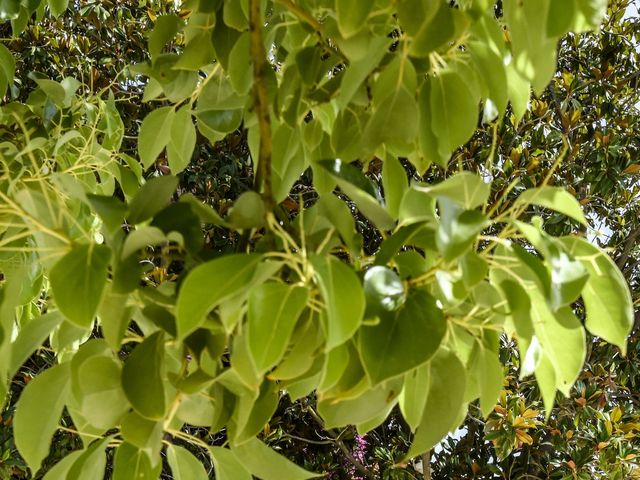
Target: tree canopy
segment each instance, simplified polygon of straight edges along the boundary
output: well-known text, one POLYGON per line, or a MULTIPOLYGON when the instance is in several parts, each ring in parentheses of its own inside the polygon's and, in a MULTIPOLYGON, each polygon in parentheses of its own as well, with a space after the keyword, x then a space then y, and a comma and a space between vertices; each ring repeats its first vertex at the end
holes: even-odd
MULTIPOLYGON (((305 439, 283 426, 282 418, 299 413, 324 430, 357 475, 374 476, 345 445, 345 431, 359 443, 367 432, 391 431, 406 442, 390 455, 387 478, 412 478, 410 460, 429 451, 462 423, 482 465, 469 454, 458 471, 446 449, 434 462, 452 475, 501 473, 501 463, 512 451, 548 438, 543 421, 567 440, 570 421, 595 421, 598 451, 617 441, 619 449, 603 472, 623 478, 634 453, 619 440, 634 430, 631 412, 620 405, 596 416, 588 411, 607 394, 633 389, 636 374, 601 388, 603 373, 582 374, 585 360, 615 362, 617 373, 634 357, 637 343, 626 344, 634 323, 633 302, 625 277, 638 269, 635 261, 637 142, 626 130, 638 127, 628 108, 636 102, 637 54, 631 33, 636 22, 622 18, 628 3, 595 0, 461 1, 270 0, 157 2, 3 1, 0 8, 6 38, 0 45, 0 91, 7 94, 0 110, 0 273, 0 397, 16 402, 12 439, 31 472, 50 478, 90 478, 108 470, 114 479, 157 478, 169 469, 175 478, 206 478, 211 467, 217 478, 311 478, 335 471, 332 464, 289 449, 288 440, 305 439), (34 361, 34 351, 46 357, 46 364, 18 393, 10 381, 34 361), (579 391, 579 411, 554 409, 555 400, 579 391), (51 440, 67 433, 70 453, 50 458, 51 440), (613 235, 608 241, 593 241, 592 225, 606 222, 613 235), (608 18, 604 33, 578 36, 608 18), (482 439, 493 440, 495 454, 482 454, 482 439), (619 248, 615 262, 602 247, 619 248)), ((591 456, 577 452, 556 473, 572 478, 592 478, 591 456)))

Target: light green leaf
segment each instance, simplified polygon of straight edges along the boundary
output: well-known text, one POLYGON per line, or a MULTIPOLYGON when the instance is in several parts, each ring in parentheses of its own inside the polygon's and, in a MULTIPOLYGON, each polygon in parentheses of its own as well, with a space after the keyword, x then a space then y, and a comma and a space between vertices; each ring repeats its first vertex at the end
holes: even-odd
POLYGON ((450 261, 466 252, 474 243, 477 239, 478 235, 488 226, 489 222, 486 216, 477 210, 461 210, 454 204, 444 197, 439 200, 441 222, 436 234, 436 245, 446 261, 450 261))
POLYGON ((305 307, 309 297, 309 292, 308 288, 272 282, 255 287, 249 294, 248 307, 248 336, 249 350, 256 368, 260 372, 267 371, 278 363, 284 355, 292 333, 299 317, 305 307))
POLYGON ((412 188, 430 195, 435 198, 440 197, 445 197, 466 209, 474 209, 484 205, 488 200, 491 189, 491 185, 485 182, 481 177, 476 174, 464 171, 457 174, 435 185, 413 184, 412 188))
POLYGON ((365 299, 362 286, 353 269, 333 256, 324 256, 314 255, 309 258, 315 270, 315 278, 319 285, 326 307, 327 323, 327 334, 326 349, 329 350, 343 343, 353 336, 363 320, 365 305, 365 299))
POLYGON ((544 186, 525 190, 516 200, 515 205, 524 206, 532 204, 544 207, 561 213, 573 219, 588 227, 587 222, 579 202, 569 193, 563 187, 556 187, 544 186))
POLYGON ((259 228, 263 226, 266 218, 266 209, 264 203, 260 194, 251 190, 243 193, 235 201, 227 219, 230 225, 236 229, 244 229, 259 228))
POLYGON ((175 112, 173 107, 168 106, 159 108, 153 111, 144 118, 140 128, 138 140, 138 150, 141 161, 145 169, 150 167, 156 160, 160 154, 172 138, 172 127, 174 120, 175 112))
POLYGON ((147 458, 152 468, 162 464, 160 453, 162 448, 163 428, 163 421, 155 421, 147 419, 139 415, 135 411, 131 411, 121 420, 121 432, 124 440, 141 451, 147 458))
POLYGON ((147 220, 163 209, 170 201, 178 185, 179 179, 175 176, 166 176, 154 177, 149 180, 140 188, 131 201, 129 207, 129 212, 127 216, 129 223, 133 224, 137 224, 147 220))
POLYGON ((352 166, 337 159, 334 161, 324 161, 318 162, 325 170, 329 172, 339 186, 356 204, 361 213, 370 220, 380 229, 388 230, 393 228, 395 222, 385 208, 381 205, 379 195, 375 188, 366 177, 352 166))
POLYGON ((78 406, 78 411, 92 426, 105 430, 119 423, 120 418, 130 409, 121 384, 121 363, 115 360, 111 354, 98 354, 76 361, 80 355, 75 356, 71 363, 72 367, 72 391, 78 406))
POLYGON ((448 433, 457 427, 458 415, 463 403, 466 381, 466 373, 463 365, 455 354, 446 349, 441 349, 430 362, 430 381, 426 404, 421 422, 417 428, 415 436, 407 458, 411 458, 432 448, 448 433))
POLYGON ((66 480, 68 472, 74 464, 78 459, 84 452, 83 450, 77 450, 72 452, 65 456, 62 460, 57 463, 47 472, 43 478, 43 480, 66 480))
POLYGON ((390 214, 394 219, 398 218, 403 200, 403 198, 408 190, 408 185, 407 176, 404 168, 396 156, 388 156, 383 163, 382 179, 387 209, 390 214))
POLYGON ((363 365, 373 386, 385 380, 398 376, 427 362, 435 353, 438 349, 446 331, 446 323, 441 310, 437 307, 435 299, 424 290, 415 290, 410 293, 404 305, 395 312, 381 315, 380 322, 374 326, 362 326, 358 343, 363 365))
POLYGON ((445 71, 431 80, 430 98, 431 108, 432 130, 438 140, 438 147, 440 155, 448 158, 454 149, 467 142, 476 129, 478 113, 478 108, 473 95, 466 83, 456 71, 445 71))
POLYGON ((15 60, 12 54, 8 48, 2 44, 0 44, 0 98, 4 97, 7 87, 12 84, 15 71, 15 60))
POLYGON ((23 363, 30 357, 32 353, 42 345, 49 335, 63 320, 62 315, 58 312, 53 311, 36 318, 27 323, 20 331, 16 339, 12 342, 11 355, 11 360, 9 366, 9 377, 13 377, 23 363))
POLYGON ((260 388, 259 396, 255 398, 253 393, 245 394, 239 397, 233 419, 235 423, 235 428, 231 429, 231 439, 232 445, 236 445, 241 444, 257 436, 263 429, 275 412, 277 408, 279 400, 279 386, 274 382, 263 382, 260 388))
POLYGON ((101 478, 105 475, 106 459, 105 450, 111 438, 108 437, 103 439, 94 441, 78 458, 70 469, 66 476, 66 480, 82 480, 90 478, 101 478))
POLYGON ((166 450, 167 460, 171 469, 173 480, 206 480, 209 478, 202 463, 198 459, 194 457, 192 453, 180 446, 174 445, 169 445, 166 450))
POLYGON ((303 480, 320 476, 320 475, 307 471, 296 465, 284 457, 274 451, 259 440, 255 438, 235 447, 231 450, 242 466, 255 476, 263 480, 281 480, 286 478, 288 480, 303 480))
POLYGON ((535 377, 542 396, 546 412, 546 419, 548 419, 552 411, 555 401, 557 380, 554 365, 546 354, 542 352, 535 370, 535 377))
POLYGON ((213 459, 216 478, 218 480, 252 480, 251 474, 246 470, 241 462, 230 449, 219 447, 210 447, 209 451, 213 459))
POLYGON ((180 29, 183 22, 177 15, 172 14, 158 16, 152 29, 149 35, 148 46, 150 58, 154 59, 157 55, 161 54, 167 42, 173 39, 180 29))
POLYGON ((131 403, 134 409, 144 417, 151 419, 163 419, 166 407, 163 371, 164 357, 164 333, 160 331, 148 337, 141 343, 137 345, 129 356, 122 370, 122 385, 127 398, 131 403))
POLYGON ((402 84, 397 89, 384 98, 374 111, 365 127, 363 135, 364 146, 372 153, 381 143, 390 143, 394 145, 398 142, 406 144, 414 142, 418 132, 418 120, 419 114, 415 96, 402 84))
POLYGON ((191 113, 188 105, 177 111, 172 122, 169 142, 167 146, 167 153, 169 166, 173 175, 177 175, 187 167, 191 159, 196 143, 196 130, 192 120, 191 113))
POLYGON ((52 15, 57 18, 63 13, 64 13, 68 6, 68 0, 48 0, 49 7, 52 15))
POLYGON ((158 480, 162 469, 161 461, 154 469, 151 465, 149 458, 145 452, 124 441, 117 449, 114 458, 114 467, 112 480, 131 480, 132 478, 138 480, 158 480))
POLYGON ((569 253, 577 260, 581 261, 589 274, 589 278, 582 292, 587 312, 586 319, 586 327, 594 335, 600 336, 605 340, 618 346, 625 355, 626 349, 626 337, 630 333, 634 323, 634 314, 633 305, 628 285, 623 275, 610 257, 596 246, 581 238, 575 237, 562 237, 559 241, 569 253))
POLYGON ((428 394, 430 383, 430 363, 428 362, 405 374, 403 390, 402 391, 399 398, 399 404, 403 417, 414 432, 420 423, 423 416, 428 394))
POLYGON ((397 403, 397 398, 402 388, 402 378, 398 378, 382 383, 373 388, 369 388, 365 385, 361 394, 347 398, 333 398, 323 399, 318 402, 318 413, 322 416, 326 428, 344 427, 349 424, 364 424, 386 412, 397 403))
POLYGON ((335 5, 338 22, 338 26, 342 35, 347 38, 359 32, 365 25, 367 18, 373 7, 374 3, 368 0, 337 0, 335 5))
POLYGON ((106 284, 108 267, 111 255, 110 249, 106 245, 86 244, 82 245, 74 245, 69 253, 57 262, 50 272, 49 279, 55 301, 59 309, 66 318, 75 324, 82 327, 89 327, 95 316, 106 284))
POLYGON ((380 315, 384 316, 389 312, 397 310, 404 302, 406 296, 405 287, 397 274, 392 270, 383 266, 373 266, 366 271, 364 277, 364 290, 367 306, 365 314, 366 319, 380 315))
POLYGON ((369 75, 380 62, 385 55, 391 40, 383 36, 376 36, 370 45, 368 50, 370 54, 366 55, 350 64, 342 79, 337 101, 339 109, 343 110, 351 101, 362 84, 369 75))
POLYGON ((479 354, 477 360, 479 362, 478 367, 479 376, 478 381, 480 389, 480 407, 483 416, 487 417, 493 410, 502 389, 503 383, 503 368, 497 354, 484 346, 479 346, 479 354))
POLYGON ((178 334, 178 338, 184 338, 201 325, 208 313, 225 300, 244 290, 252 278, 256 267, 263 256, 256 254, 232 254, 201 264, 188 274, 180 288, 176 305, 176 317, 178 334))
POLYGON ((13 422, 15 443, 18 450, 33 473, 38 471, 43 460, 49 453, 51 440, 58 427, 58 423, 64 407, 69 389, 69 363, 54 366, 37 375, 26 386, 21 394, 16 407, 15 417, 13 422), (48 399, 44 403, 43 399, 48 399))
POLYGON ((252 87, 253 75, 250 51, 250 37, 248 32, 244 32, 235 43, 230 53, 228 67, 227 71, 229 75, 229 80, 236 92, 240 95, 247 95, 252 87))

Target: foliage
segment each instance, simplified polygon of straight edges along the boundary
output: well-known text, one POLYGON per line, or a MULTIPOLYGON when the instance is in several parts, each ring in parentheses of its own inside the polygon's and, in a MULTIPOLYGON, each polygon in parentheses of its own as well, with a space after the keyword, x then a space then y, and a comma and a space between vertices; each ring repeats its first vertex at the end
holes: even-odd
MULTIPOLYGON (((0 372, 8 380, 46 339, 58 362, 31 380, 19 397, 14 422, 15 443, 34 475, 40 469, 65 408, 84 447, 61 460, 46 476, 92 477, 105 469, 107 448, 114 478, 145 478, 159 477, 165 437, 173 443, 164 453, 174 475, 206 479, 205 469, 193 457, 193 447, 205 449, 218 478, 309 478, 315 476, 267 448, 270 421, 282 405, 281 391, 328 431, 354 424, 359 438, 391 417, 407 423, 414 435, 393 461, 406 461, 430 449, 463 421, 469 404, 478 398, 481 415, 490 415, 503 387, 499 351, 500 333, 517 340, 522 378, 534 373, 548 414, 558 391, 568 396, 586 358, 586 329, 624 351, 633 320, 631 297, 619 269, 603 251, 578 235, 551 236, 530 207, 554 210, 570 219, 571 231, 579 232, 588 223, 575 197, 550 183, 565 157, 573 154, 571 136, 562 131, 550 168, 512 199, 513 182, 496 198, 488 181, 503 167, 492 150, 479 174, 457 168, 439 182, 409 182, 401 158, 419 175, 448 166, 452 152, 474 134, 482 101, 482 123, 489 123, 507 112, 513 123, 525 114, 531 88, 540 95, 554 72, 557 40, 568 30, 580 31, 598 26, 606 5, 598 1, 486 2, 354 1, 190 1, 177 13, 155 14, 146 49, 150 59, 131 67, 134 77, 118 80, 120 90, 137 89, 146 77, 143 100, 157 104, 139 125, 136 159, 124 140, 131 127, 123 122, 112 88, 97 91, 71 78, 54 80, 34 75, 35 89, 24 99, 19 92, 1 109, 3 175, 0 185, 4 284, 1 291, 0 372), (180 172, 188 172, 195 151, 234 135, 246 136, 255 171, 255 188, 240 192, 228 213, 184 193, 174 198, 180 172), (291 194, 302 174, 313 179, 314 203, 291 194), (201 440, 195 426, 223 432, 220 447, 201 440), (235 242, 203 242, 202 224, 222 236, 235 242), (367 244, 362 226, 384 239, 377 249, 367 244), (361 170, 381 165, 381 182, 372 182, 361 170)), ((0 17, 11 19, 14 35, 25 29, 30 16, 66 18, 66 2, 1 2, 0 17)), ((15 63, 2 46, 0 78, 11 84, 15 63)))

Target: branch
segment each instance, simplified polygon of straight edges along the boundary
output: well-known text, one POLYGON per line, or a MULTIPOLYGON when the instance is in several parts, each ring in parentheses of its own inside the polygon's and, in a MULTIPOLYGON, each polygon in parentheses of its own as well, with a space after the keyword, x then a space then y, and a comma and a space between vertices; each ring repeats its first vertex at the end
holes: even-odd
POLYGON ((271 67, 266 60, 266 54, 262 32, 263 28, 261 9, 261 0, 249 0, 249 9, 250 53, 253 66, 254 86, 253 90, 254 106, 258 120, 260 135, 258 162, 255 181, 256 189, 262 189, 267 211, 272 211, 275 204, 272 191, 271 170, 272 144, 268 97, 266 85, 266 79, 267 69, 271 67))
POLYGON ((431 472, 431 468, 430 464, 431 458, 431 452, 429 449, 428 451, 422 454, 421 459, 422 457, 423 472, 423 476, 424 480, 431 480, 432 477, 431 472))
POLYGON ((622 271, 627 262, 630 255, 633 249, 636 245, 637 238, 640 234, 640 226, 634 229, 629 235, 625 241, 623 249, 620 255, 616 260, 616 264, 621 271, 622 271))
POLYGON ((330 436, 332 440, 340 449, 343 453, 345 457, 358 471, 362 475, 366 478, 371 480, 375 480, 374 476, 367 470, 365 466, 360 463, 351 453, 344 443, 334 431, 330 429, 326 429, 324 426, 324 422, 310 405, 308 408, 309 413, 322 429, 330 436))

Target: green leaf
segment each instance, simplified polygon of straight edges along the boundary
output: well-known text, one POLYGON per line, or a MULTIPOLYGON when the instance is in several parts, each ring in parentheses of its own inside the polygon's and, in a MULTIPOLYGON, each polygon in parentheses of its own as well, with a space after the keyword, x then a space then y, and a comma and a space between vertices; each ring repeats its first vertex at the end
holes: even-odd
POLYGON ((382 174, 382 179, 387 209, 394 219, 398 218, 400 212, 403 199, 409 189, 408 187, 407 176, 404 168, 397 157, 393 156, 388 156, 384 162, 382 174))
POLYGON ((233 254, 200 264, 187 275, 180 288, 176 305, 176 319, 179 338, 184 338, 200 326, 209 312, 225 300, 244 290, 252 279, 256 267, 263 257, 257 254, 233 254))
POLYGON ((489 222, 486 216, 480 212, 475 210, 461 210, 454 204, 444 197, 439 200, 441 222, 436 234, 436 243, 438 248, 445 260, 449 261, 461 255, 474 244, 479 234, 488 226, 489 222))
POLYGON ((189 164, 196 145, 196 130, 192 121, 191 112, 188 105, 177 111, 172 122, 170 133, 170 139, 167 146, 167 153, 169 166, 173 175, 176 175, 184 170, 189 164))
POLYGON ((489 349, 480 345, 479 350, 477 370, 479 374, 478 382, 480 387, 480 406, 483 417, 487 417, 492 412, 502 389, 503 383, 503 367, 497 354, 489 349))
POLYGON ((507 2, 504 6, 504 19, 509 29, 511 40, 511 49, 513 56, 512 63, 515 69, 522 77, 531 83, 536 94, 541 93, 551 79, 556 67, 556 39, 547 37, 547 20, 549 13, 549 6, 553 0, 539 0, 535 2, 507 2))
POLYGON ((410 93, 404 85, 400 85, 396 90, 384 98, 374 111, 365 127, 362 140, 370 153, 382 143, 390 143, 395 145, 397 141, 406 144, 414 141, 418 133, 418 121, 419 113, 415 95, 410 93))
POLYGON ((52 438, 58 427, 58 423, 64 407, 69 389, 69 363, 56 365, 40 373, 29 382, 23 390, 17 403, 13 425, 15 445, 34 475, 38 471, 41 463, 49 453, 52 438))
POLYGON ((77 450, 72 452, 65 456, 62 460, 57 463, 47 472, 43 478, 43 480, 66 480, 68 472, 74 464, 78 459, 84 452, 83 450, 77 450))
POLYGON ((432 79, 430 94, 432 129, 438 140, 438 147, 440 155, 448 158, 454 149, 467 142, 476 129, 478 113, 478 108, 473 95, 466 83, 457 72, 446 71, 432 79))
POLYGON ((112 291, 111 285, 109 285, 106 290, 99 308, 98 313, 102 334, 112 350, 117 351, 120 349, 121 342, 131 319, 132 309, 127 303, 128 295, 117 294, 112 291))
POLYGON ((163 420, 159 421, 155 421, 144 418, 132 410, 122 419, 120 428, 123 439, 133 446, 139 449, 148 459, 152 468, 162 464, 160 453, 162 448, 163 430, 163 420))
POLYGON ((407 423, 414 432, 419 425, 423 416, 430 384, 430 363, 426 363, 409 372, 405 375, 404 384, 402 391, 399 398, 399 405, 403 416, 407 423))
POLYGON ((321 293, 326 306, 327 326, 327 334, 326 349, 329 350, 343 343, 353 336, 363 320, 365 308, 365 299, 363 289, 357 276, 351 267, 332 256, 311 255, 310 260, 315 270, 315 277, 320 287, 321 293))
MULTIPOLYGON (((422 57, 426 57, 432 52, 447 44, 451 40, 455 33, 455 16, 456 10, 452 8, 445 2, 429 2, 428 12, 418 31, 413 34, 413 41, 411 42, 410 52, 413 56, 422 57)), ((418 12, 413 12, 414 17, 418 12)), ((403 3, 412 3, 406 1, 403 3)))
POLYGON ((169 175, 167 176, 153 177, 144 184, 138 191, 130 203, 127 219, 132 224, 137 224, 147 220, 163 209, 170 201, 178 185, 179 180, 177 176, 169 175))
POLYGON ((76 354, 71 363, 73 401, 77 404, 77 411, 93 426, 103 430, 107 430, 114 425, 118 424, 120 419, 130 409, 121 384, 121 364, 109 353, 102 352, 85 358, 76 354))
POLYGON ((235 423, 235 428, 231 429, 231 444, 236 445, 241 444, 257 436, 264 428, 276 411, 279 400, 279 386, 274 382, 263 382, 260 388, 259 394, 256 399, 253 393, 241 395, 238 400, 234 414, 233 419, 235 423))
POLYGON ((532 204, 544 207, 561 213, 577 221, 586 226, 589 226, 579 203, 575 198, 562 187, 556 187, 544 186, 525 190, 516 200, 515 205, 524 206, 532 204))
POLYGON ((278 363, 283 357, 297 321, 307 303, 309 296, 309 288, 269 282, 250 290, 248 304, 248 337, 249 351, 253 359, 256 369, 260 372, 267 371, 278 363))
POLYGON ((626 350, 626 337, 630 333, 634 323, 634 313, 632 300, 626 280, 611 258, 597 247, 585 240, 577 237, 562 237, 559 241, 569 253, 577 260, 581 261, 589 273, 589 277, 582 293, 586 308, 586 327, 594 335, 599 336, 605 340, 618 346, 624 354, 626 350))
POLYGON ((384 36, 376 36, 370 45, 368 50, 369 54, 363 56, 363 57, 352 62, 342 78, 341 85, 337 101, 339 109, 342 110, 349 104, 362 84, 383 58, 386 53, 391 40, 384 36))
POLYGON ((285 478, 288 480, 303 480, 320 476, 320 475, 307 471, 296 465, 281 455, 274 451, 259 440, 254 438, 240 445, 235 446, 232 451, 235 456, 243 466, 253 475, 263 480, 281 480, 285 478))
POLYGON ((373 266, 366 271, 364 277, 364 290, 367 306, 365 316, 368 318, 373 317, 397 310, 404 303, 406 295, 405 287, 396 273, 392 270, 383 266, 373 266))
POLYGON ((61 14, 65 12, 68 6, 68 0, 48 0, 49 7, 52 15, 57 19, 61 14))
POLYGON ((442 167, 446 168, 450 157, 449 153, 442 154, 438 146, 438 139, 433 128, 434 124, 431 105, 431 99, 432 81, 424 81, 418 93, 419 121, 418 137, 417 140, 418 150, 415 155, 411 155, 409 159, 416 168, 420 175, 424 175, 430 166, 434 162, 442 167))
POLYGON ((367 0, 337 0, 335 5, 340 33, 346 38, 350 37, 359 32, 365 25, 365 23, 375 3, 367 0))
POLYGON ((105 475, 106 459, 105 450, 111 438, 108 437, 103 439, 94 441, 78 458, 70 469, 66 476, 66 480, 81 480, 89 478, 101 478, 105 475))
MULTIPOLYGON (((0 0, 0 20, 6 21, 7 20, 13 20, 17 18, 20 12, 20 0, 0 0)), ((14 34, 19 32, 14 32, 14 34)))
POLYGON ((465 209, 474 209, 484 205, 488 200, 491 190, 491 185, 485 182, 479 175, 465 171, 457 174, 435 185, 413 184, 412 188, 430 195, 434 198, 445 197, 465 209))
POLYGON ((95 316, 107 281, 107 272, 111 254, 110 250, 106 245, 86 244, 82 245, 74 245, 69 253, 60 259, 51 270, 49 279, 55 301, 59 309, 66 318, 75 324, 82 327, 89 327, 95 316))
POLYGON ((216 478, 218 480, 252 480, 251 474, 244 468, 243 464, 234 454, 230 449, 219 447, 210 447, 209 451, 213 459, 216 478))
POLYGON ((2 44, 0 44, 0 98, 4 96, 8 86, 13 83, 13 79, 15 71, 15 60, 10 50, 2 44))
POLYGON ((132 478, 138 480, 156 480, 160 477, 162 466, 161 461, 154 469, 151 465, 149 458, 145 452, 124 441, 117 449, 114 458, 114 467, 112 480, 131 480, 132 478))
POLYGON ((230 225, 236 229, 244 229, 259 228, 264 225, 266 214, 266 209, 264 203, 260 194, 251 190, 241 194, 235 201, 227 219, 230 225))
POLYGON ((365 383, 363 392, 356 396, 350 395, 346 398, 333 398, 323 399, 318 402, 318 410, 324 421, 326 428, 344 427, 349 424, 365 424, 372 421, 391 408, 397 403, 397 398, 402 388, 402 379, 397 378, 380 384, 373 388, 368 388, 365 383))
POLYGON ((397 312, 381 315, 380 322, 374 326, 362 326, 358 343, 363 365, 372 385, 376 385, 384 380, 398 376, 427 362, 435 353, 438 349, 446 331, 446 323, 441 310, 437 307, 435 299, 424 290, 416 290, 410 292, 404 305, 397 312))
POLYGON ((167 15, 162 15, 158 16, 152 29, 149 35, 148 46, 149 54, 152 60, 160 54, 161 54, 167 42, 173 39, 180 29, 182 25, 182 21, 176 14, 171 14, 167 15))
POLYGON ((551 266, 551 304, 552 310, 556 310, 561 307, 570 305, 577 300, 583 290, 584 286, 588 280, 589 275, 585 267, 579 261, 572 259, 564 252, 559 252, 558 254, 549 256, 547 259, 551 266))
POLYGON ((250 36, 248 32, 244 32, 235 43, 230 53, 228 67, 227 71, 229 75, 229 80, 236 92, 240 95, 247 95, 252 87, 253 79, 253 73, 250 52, 250 36))
POLYGON ((17 337, 12 343, 11 354, 11 360, 9 366, 9 377, 13 377, 22 365, 33 353, 37 349, 42 345, 49 335, 63 320, 62 315, 58 312, 53 311, 43 315, 32 320, 21 328, 17 337))
POLYGON ((163 370, 164 362, 164 333, 160 331, 148 337, 134 349, 128 358, 122 370, 122 385, 127 398, 137 412, 145 418, 154 419, 163 419, 166 407, 163 370))
POLYGON ((198 459, 194 457, 192 453, 180 446, 174 445, 168 445, 166 452, 167 460, 172 472, 172 478, 175 480, 207 480, 209 477, 206 472, 203 465, 198 459))
POLYGON ((421 422, 417 428, 415 436, 407 458, 411 458, 432 448, 448 433, 456 428, 459 412, 463 404, 466 381, 466 373, 463 365, 455 354, 446 349, 441 349, 430 362, 430 381, 426 404, 421 422))
POLYGON ((159 108, 153 111, 144 118, 140 128, 138 140, 138 150, 141 161, 145 169, 150 167, 156 160, 160 154, 172 138, 172 127, 174 120, 175 112, 173 107, 168 106, 159 108))

